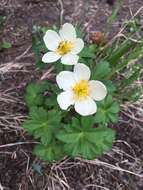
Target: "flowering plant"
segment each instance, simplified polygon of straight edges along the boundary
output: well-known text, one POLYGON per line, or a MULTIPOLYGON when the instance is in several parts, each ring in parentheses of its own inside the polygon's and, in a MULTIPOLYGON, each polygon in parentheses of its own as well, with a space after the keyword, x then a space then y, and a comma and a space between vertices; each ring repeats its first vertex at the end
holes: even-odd
POLYGON ((33 49, 36 59, 36 64, 39 69, 45 69, 49 66, 49 62, 53 66, 56 77, 47 80, 44 73, 44 80, 34 83, 28 85, 26 91, 25 99, 30 112, 28 120, 23 123, 23 127, 32 135, 39 140, 39 144, 35 146, 34 153, 44 160, 47 160, 51 162, 62 158, 67 155, 71 157, 81 156, 86 159, 93 159, 98 157, 107 151, 111 149, 115 136, 115 131, 108 126, 110 126, 118 121, 118 114, 120 110, 120 104, 126 101, 136 101, 141 94, 141 89, 139 85, 134 92, 133 82, 138 78, 143 67, 142 64, 137 65, 132 63, 134 59, 140 61, 142 57, 142 44, 131 40, 130 39, 114 41, 111 45, 106 44, 104 38, 104 43, 99 43, 103 39, 103 35, 97 35, 102 37, 97 43, 93 40, 91 44, 87 44, 83 42, 82 38, 84 34, 74 28, 72 24, 65 23, 58 32, 55 26, 53 30, 45 28, 35 28, 33 35, 33 49), (39 33, 43 35, 43 39, 39 38, 39 33), (128 53, 132 51, 132 55, 128 53))

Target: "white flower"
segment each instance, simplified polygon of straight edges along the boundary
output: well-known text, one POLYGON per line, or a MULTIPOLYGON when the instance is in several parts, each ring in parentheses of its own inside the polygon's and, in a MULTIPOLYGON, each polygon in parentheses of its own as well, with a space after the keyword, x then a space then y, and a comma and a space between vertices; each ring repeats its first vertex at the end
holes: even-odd
POLYGON ((59 32, 59 34, 56 32, 52 30, 48 30, 45 35, 43 39, 47 48, 51 51, 45 54, 44 55, 42 59, 43 62, 48 63, 54 62, 61 58, 61 60, 62 64, 69 65, 73 65, 77 63, 79 58, 79 57, 77 54, 83 49, 84 45, 84 43, 82 39, 78 38, 76 38, 76 33, 75 29, 72 24, 67 23, 63 25, 59 32))
POLYGON ((70 105, 74 105, 75 111, 81 115, 84 116, 91 115, 97 112, 97 107, 95 101, 99 101, 104 99, 107 94, 107 90, 105 86, 102 82, 95 80, 91 80, 89 81, 91 73, 89 67, 83 64, 78 63, 78 64, 74 66, 74 70, 73 72, 67 71, 63 71, 58 74, 56 78, 57 83, 60 89, 61 89, 65 90, 57 96, 57 100, 59 105, 61 109, 66 110, 70 105))

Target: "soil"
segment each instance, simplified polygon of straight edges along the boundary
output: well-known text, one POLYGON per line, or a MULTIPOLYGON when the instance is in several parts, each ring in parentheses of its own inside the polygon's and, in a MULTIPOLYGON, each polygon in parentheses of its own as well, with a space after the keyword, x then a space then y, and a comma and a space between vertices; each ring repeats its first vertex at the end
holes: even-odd
MULTIPOLYGON (((132 105, 126 105, 121 114, 119 123, 115 126, 110 126, 117 131, 116 141, 111 151, 102 156, 99 160, 91 162, 77 158, 74 160, 67 158, 58 163, 50 164, 41 161, 32 154, 34 139, 30 136, 21 128, 21 124, 27 116, 27 109, 24 102, 24 93, 26 85, 31 81, 41 78, 41 72, 35 69, 35 60, 31 48, 31 38, 33 25, 43 25, 50 26, 54 24, 60 25, 60 17, 62 9, 60 2, 63 2, 63 22, 71 22, 74 24, 80 24, 88 33, 92 31, 104 31, 108 18, 111 13, 113 8, 117 1, 95 0, 65 0, 61 1, 53 0, 0 0, 0 15, 6 18, 4 24, 0 26, 0 41, 3 40, 11 42, 13 48, 0 50, 0 69, 4 68, 0 74, 0 190, 65 190, 77 190, 143 190, 143 157, 143 128, 141 128, 143 122, 142 118, 143 108, 143 101, 132 105), (17 144, 22 142, 23 144, 17 144)), ((123 0, 123 4, 113 25, 110 36, 114 36, 120 29, 123 23, 127 18, 131 18, 136 11, 143 6, 143 0, 123 0)), ((143 21, 143 11, 139 14, 143 21)))

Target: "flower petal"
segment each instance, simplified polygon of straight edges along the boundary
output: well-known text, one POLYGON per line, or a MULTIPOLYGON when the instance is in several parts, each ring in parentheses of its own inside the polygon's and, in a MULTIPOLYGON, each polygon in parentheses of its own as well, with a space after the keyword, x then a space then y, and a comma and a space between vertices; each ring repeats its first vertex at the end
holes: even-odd
POLYGON ((91 96, 94 100, 98 101, 102 100, 106 97, 107 93, 107 89, 105 85, 101 82, 96 80, 97 81, 94 80, 93 80, 89 81, 89 83, 91 92, 91 96))
POLYGON ((67 71, 63 71, 59 73, 56 78, 57 83, 60 89, 67 90, 72 88, 75 83, 74 75, 73 72, 67 71))
POLYGON ((79 38, 78 37, 74 43, 74 47, 71 51, 72 54, 77 54, 83 49, 84 45, 84 41, 81 39, 79 38))
POLYGON ((54 52, 47 52, 47 53, 43 55, 42 60, 44 63, 49 63, 57 61, 61 56, 58 54, 54 52))
POLYGON ((78 55, 74 55, 70 53, 69 53, 65 55, 61 58, 61 60, 62 64, 67 65, 73 65, 77 64, 79 57, 78 55))
POLYGON ((72 91, 67 91, 60 93, 57 97, 57 101, 61 109, 66 110, 69 106, 74 104, 74 101, 72 91))
POLYGON ((68 23, 65 23, 62 27, 60 31, 59 32, 60 35, 63 40, 65 40, 72 41, 76 39, 76 33, 75 29, 72 24, 68 23))
POLYGON ((60 36, 57 34, 58 33, 52 30, 48 30, 45 35, 43 39, 47 48, 52 51, 55 51, 57 48, 61 40, 60 36))
POLYGON ((92 115, 92 114, 96 113, 97 109, 96 103, 90 98, 89 99, 82 101, 75 102, 75 106, 73 107, 75 107, 75 111, 81 115, 84 116, 92 115))
POLYGON ((75 65, 74 68, 74 73, 77 80, 89 80, 91 73, 89 67, 84 64, 80 63, 79 63, 75 65))

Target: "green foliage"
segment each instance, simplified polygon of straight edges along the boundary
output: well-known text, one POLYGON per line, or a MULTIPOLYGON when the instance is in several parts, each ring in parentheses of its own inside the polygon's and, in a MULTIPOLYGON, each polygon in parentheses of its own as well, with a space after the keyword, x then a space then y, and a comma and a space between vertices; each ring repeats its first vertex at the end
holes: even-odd
POLYGON ((113 99, 111 95, 108 95, 104 100, 97 103, 97 108, 98 106, 97 112, 95 116, 95 121, 96 123, 105 125, 111 122, 112 123, 116 123, 118 120, 118 113, 120 110, 119 104, 115 101, 113 99))
POLYGON ((92 44, 93 45, 90 45, 86 47, 84 47, 82 51, 81 51, 79 55, 81 59, 82 58, 85 59, 91 58, 89 59, 94 59, 95 58, 95 54, 97 49, 97 46, 92 44))
POLYGON ((1 16, 0 14, 0 26, 3 25, 6 19, 6 16, 1 16))
POLYGON ((45 145, 40 144, 35 146, 34 150, 34 154, 41 158, 43 160, 51 162, 56 161, 60 159, 64 156, 63 149, 63 148, 62 144, 59 144, 59 142, 53 142, 50 144, 45 146, 45 145))
POLYGON ((105 86, 106 86, 108 94, 113 95, 117 90, 116 86, 114 84, 111 80, 103 80, 105 86))
POLYGON ((112 71, 110 64, 106 61, 101 61, 97 64, 96 64, 95 68, 94 68, 92 73, 91 74, 91 79, 94 80, 99 80, 103 81, 103 82, 107 88, 108 94, 113 94, 115 92, 116 88, 112 81, 111 80, 107 80, 108 78, 108 77, 112 71))
POLYGON ((40 69, 42 69, 46 68, 46 64, 42 62, 42 55, 41 53, 47 50, 43 40, 43 37, 45 28, 43 28, 39 26, 35 26, 33 27, 32 42, 32 49, 34 53, 36 61, 36 67, 40 69))
POLYGON ((82 29, 80 25, 79 24, 76 28, 76 33, 78 38, 84 38, 86 34, 85 33, 82 29))
POLYGON ((61 129, 59 133, 57 134, 57 138, 64 143, 63 147, 66 154, 72 157, 79 156, 80 156, 87 159, 92 159, 96 158, 102 154, 106 151, 108 151, 112 146, 112 145, 114 138, 114 133, 112 129, 101 127, 95 128, 93 127, 94 119, 93 117, 83 117, 85 118, 81 118, 81 123, 78 119, 74 118, 72 121, 72 123, 64 127, 64 129, 61 129))
MULTIPOLYGON (((112 44, 108 43, 104 46, 101 47, 94 44, 86 44, 83 50, 79 54, 79 63, 84 63, 91 69, 91 80, 98 80, 103 82, 107 89, 108 94, 105 99, 101 101, 97 101, 97 112, 95 115, 83 117, 75 113, 73 109, 66 111, 59 110, 59 107, 57 103, 57 96, 60 92, 60 90, 55 84, 55 82, 50 82, 44 81, 28 85, 26 91, 25 100, 30 112, 29 115, 29 119, 23 123, 23 126, 34 138, 39 140, 39 144, 36 145, 33 152, 42 159, 51 162, 56 161, 67 155, 71 157, 81 156, 86 159, 92 159, 97 158, 112 147, 115 136, 114 131, 107 126, 111 123, 116 123, 118 120, 118 114, 120 110, 119 102, 122 103, 125 101, 136 101, 143 92, 142 86, 135 86, 134 82, 140 78, 142 72, 143 66, 142 62, 143 58, 143 40, 132 40, 131 34, 127 34, 128 39, 115 38, 112 44)), ((47 51, 43 41, 43 37, 48 28, 47 27, 33 26, 32 47, 36 60, 36 64, 39 69, 44 69, 48 66, 41 61, 43 53, 47 51)), ((54 72, 58 73, 64 70, 73 70, 73 66, 62 65, 60 61, 54 62, 54 72)), ((115 8, 111 16, 108 20, 109 28, 114 21, 120 7, 120 4, 115 8)), ((77 26, 77 36, 81 38, 86 35, 77 26)), ((139 26, 137 22, 131 23, 131 27, 137 32, 139 26)), ((35 170, 41 175, 41 168, 35 166, 35 170)), ((57 27, 53 26, 53 30, 58 31, 57 27)), ((106 37, 109 34, 105 34, 106 37)))
POLYGON ((54 135, 53 134, 57 131, 60 124, 61 118, 61 113, 54 110, 50 110, 48 111, 40 107, 39 108, 35 107, 34 106, 31 110, 30 115, 30 119, 26 120, 23 124, 23 127, 32 135, 37 139, 40 138, 42 144, 45 145, 49 144, 52 140, 54 135))
POLYGON ((128 88, 128 86, 133 84, 134 82, 135 81, 139 78, 141 70, 141 66, 142 68, 143 66, 143 65, 139 66, 136 68, 134 68, 133 72, 132 70, 133 73, 127 78, 122 81, 121 80, 120 86, 122 92, 122 89, 126 87, 127 86, 128 88))
POLYGON ((110 64, 106 61, 102 61, 98 63, 95 67, 93 73, 92 71, 92 76, 90 77, 94 80, 103 80, 107 77, 108 77, 111 71, 110 64))
POLYGON ((42 106, 44 102, 45 98, 44 97, 44 92, 49 89, 49 83, 45 81, 43 81, 38 84, 34 83, 36 84, 33 83, 29 84, 26 89, 26 93, 25 97, 26 103, 29 108, 35 106, 42 106))
POLYGON ((108 60, 109 63, 113 65, 115 65, 119 62, 120 58, 128 52, 130 52, 128 51, 136 45, 136 43, 130 40, 127 40, 125 41, 121 44, 120 45, 116 50, 114 50, 107 60, 108 60))
POLYGON ((79 63, 83 63, 90 67, 92 69, 93 69, 95 65, 94 61, 95 62, 96 55, 97 49, 97 45, 93 44, 92 44, 90 45, 89 45, 83 48, 83 49, 79 54, 80 58, 79 59, 79 63))
POLYGON ((126 27, 127 32, 131 33, 131 34, 137 31, 138 31, 141 26, 141 21, 140 17, 137 17, 133 19, 129 21, 127 21, 129 20, 125 21, 126 27))
POLYGON ((125 90, 121 92, 119 96, 118 95, 118 100, 120 100, 120 102, 125 102, 126 101, 131 102, 135 102, 140 98, 143 93, 143 89, 142 86, 138 86, 132 85, 134 86, 131 86, 127 88, 125 88, 125 90))
POLYGON ((108 78, 110 78, 115 76, 117 72, 121 72, 122 70, 122 72, 127 68, 128 70, 132 69, 133 73, 136 69, 136 67, 140 67, 138 68, 142 69, 142 63, 138 63, 138 65, 134 64, 137 62, 142 62, 143 54, 143 45, 142 43, 137 45, 132 49, 132 53, 129 53, 125 58, 124 56, 122 60, 120 60, 120 63, 116 64, 114 68, 112 68, 112 71, 108 78), (130 66, 131 64, 131 68, 130 66))
POLYGON ((0 43, 0 49, 8 49, 12 47, 11 43, 6 41, 2 41, 4 42, 0 43))

